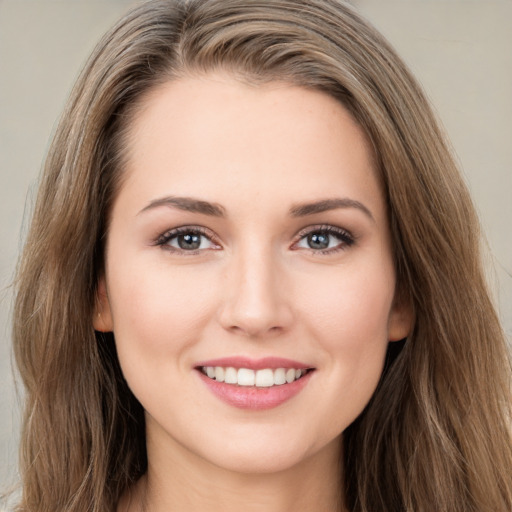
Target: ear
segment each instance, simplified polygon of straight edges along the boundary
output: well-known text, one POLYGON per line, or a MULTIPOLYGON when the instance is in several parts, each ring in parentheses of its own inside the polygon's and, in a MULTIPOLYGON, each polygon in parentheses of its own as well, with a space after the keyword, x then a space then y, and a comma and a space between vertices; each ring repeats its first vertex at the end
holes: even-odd
POLYGON ((407 300, 406 300, 398 294, 394 299, 388 322, 388 341, 398 341, 404 339, 411 333, 414 323, 414 314, 412 304, 407 300))
POLYGON ((105 332, 113 332, 113 325, 111 311, 106 288, 105 278, 101 277, 98 282, 97 291, 96 304, 93 317, 93 326, 96 331, 105 332))

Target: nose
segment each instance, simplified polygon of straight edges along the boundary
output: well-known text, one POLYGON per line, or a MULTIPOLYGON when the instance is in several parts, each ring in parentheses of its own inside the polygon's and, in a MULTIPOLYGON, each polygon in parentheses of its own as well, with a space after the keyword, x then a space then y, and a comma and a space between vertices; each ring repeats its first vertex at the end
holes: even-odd
POLYGON ((220 322, 224 329, 234 333, 253 338, 262 338, 289 330, 293 320, 290 291, 285 282, 285 276, 271 252, 257 251, 248 248, 243 254, 233 255, 225 285, 224 298, 220 313, 220 322))

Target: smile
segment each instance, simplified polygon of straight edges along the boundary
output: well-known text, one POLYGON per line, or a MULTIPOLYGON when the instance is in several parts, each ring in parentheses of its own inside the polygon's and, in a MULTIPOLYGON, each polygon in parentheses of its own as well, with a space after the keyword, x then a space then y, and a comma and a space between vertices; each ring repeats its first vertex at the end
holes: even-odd
POLYGON ((203 366, 199 368, 203 374, 213 380, 227 384, 249 387, 266 388, 290 384, 304 376, 310 370, 306 369, 286 368, 267 368, 256 370, 248 368, 240 368, 216 366, 203 366))
POLYGON ((212 394, 225 403, 235 408, 249 410, 268 410, 279 406, 290 400, 300 393, 306 387, 316 372, 316 368, 302 362, 277 357, 269 357, 258 359, 252 359, 244 357, 228 357, 199 362, 195 368, 200 379, 206 387, 212 394))

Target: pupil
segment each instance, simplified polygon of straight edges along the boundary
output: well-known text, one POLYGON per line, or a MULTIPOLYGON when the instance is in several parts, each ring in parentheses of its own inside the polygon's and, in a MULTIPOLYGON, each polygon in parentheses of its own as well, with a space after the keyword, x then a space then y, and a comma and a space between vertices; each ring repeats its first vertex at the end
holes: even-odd
POLYGON ((200 246, 200 235, 194 234, 187 234, 183 235, 178 235, 178 244, 181 249, 198 249, 200 246))
POLYGON ((320 233, 313 233, 308 236, 308 242, 311 248, 318 249, 324 249, 328 247, 329 245, 329 235, 320 233))

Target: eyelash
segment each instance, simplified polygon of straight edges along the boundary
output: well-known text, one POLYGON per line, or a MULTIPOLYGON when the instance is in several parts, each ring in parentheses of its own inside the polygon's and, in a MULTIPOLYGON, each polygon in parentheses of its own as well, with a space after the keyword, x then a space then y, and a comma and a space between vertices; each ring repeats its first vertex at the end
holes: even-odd
MULTIPOLYGON (((337 246, 330 248, 316 250, 309 248, 310 253, 323 255, 328 254, 333 254, 351 247, 356 241, 355 237, 348 231, 331 225, 320 225, 309 227, 300 231, 297 236, 297 241, 293 243, 295 245, 303 239, 312 234, 324 234, 335 236, 340 242, 337 246)), ((187 234, 198 235, 203 236, 216 245, 220 245, 211 231, 202 227, 196 226, 183 226, 165 232, 159 236, 155 241, 155 245, 162 247, 162 249, 167 250, 173 253, 185 256, 191 256, 199 254, 203 249, 188 250, 175 248, 168 245, 170 241, 180 235, 187 234)))
POLYGON ((203 236, 217 245, 216 238, 213 233, 206 229, 198 226, 183 226, 167 231, 159 236, 155 241, 155 245, 160 246, 164 249, 174 253, 190 256, 201 253, 201 249, 191 250, 177 249, 168 245, 171 240, 183 234, 190 234, 203 236))
POLYGON ((356 238, 349 232, 347 230, 330 225, 318 225, 316 226, 308 227, 298 233, 298 240, 294 244, 296 244, 309 235, 314 234, 325 234, 335 236, 340 242, 336 247, 315 250, 310 248, 309 250, 314 254, 319 254, 323 255, 336 253, 340 251, 345 250, 354 245, 356 238))

